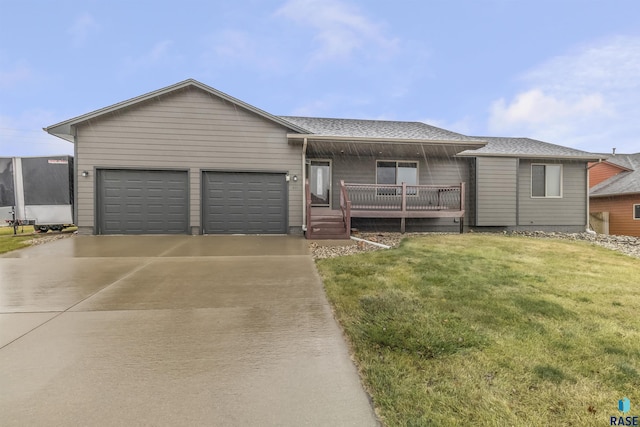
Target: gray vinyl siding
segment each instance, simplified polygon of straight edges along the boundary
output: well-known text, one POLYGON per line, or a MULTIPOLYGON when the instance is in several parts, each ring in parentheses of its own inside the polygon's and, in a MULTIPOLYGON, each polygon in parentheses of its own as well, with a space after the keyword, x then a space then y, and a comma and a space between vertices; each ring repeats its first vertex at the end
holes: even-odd
POLYGON ((561 163, 556 161, 520 160, 519 175, 519 226, 582 226, 587 224, 586 212, 587 200, 587 179, 586 162, 567 162, 561 163), (562 164, 562 198, 531 198, 531 163, 540 164, 562 164))
POLYGON ((500 158, 478 157, 476 161, 476 182, 477 194, 476 201, 477 209, 476 226, 511 226, 516 225, 517 205, 517 159, 511 158, 500 158))
MULTIPOLYGON (((301 177, 301 148, 287 143, 286 128, 199 89, 191 87, 163 95, 130 108, 121 110, 78 125, 76 132, 76 177, 78 195, 77 218, 78 224, 82 229, 95 228, 95 170, 102 168, 119 168, 189 170, 190 228, 197 233, 201 224, 201 178, 203 170, 284 172, 301 177), (90 170, 90 176, 85 178, 80 175, 83 170, 90 170)), ((302 223, 302 180, 292 181, 288 183, 289 207, 289 227, 300 227, 302 223)))
MULTIPOLYGON (((332 209, 339 209, 340 198, 340 180, 350 183, 376 184, 376 162, 379 160, 418 161, 418 185, 458 185, 465 181, 466 189, 465 206, 466 210, 465 221, 473 214, 474 208, 471 204, 471 193, 469 189, 470 173, 473 159, 465 158, 437 158, 431 157, 423 158, 397 157, 356 157, 344 155, 332 157, 332 209)), ((452 223, 454 219, 448 218, 441 219, 429 219, 430 223, 435 225, 452 223)))

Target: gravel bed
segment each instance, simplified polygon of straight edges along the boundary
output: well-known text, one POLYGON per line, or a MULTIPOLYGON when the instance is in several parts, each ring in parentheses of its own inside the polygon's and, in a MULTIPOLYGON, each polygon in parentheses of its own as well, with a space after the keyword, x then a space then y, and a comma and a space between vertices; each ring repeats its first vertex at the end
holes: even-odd
POLYGON ((538 238, 551 238, 569 240, 575 240, 584 241, 613 250, 618 251, 633 257, 640 258, 640 238, 629 236, 621 236, 597 234, 592 232, 574 233, 556 233, 554 232, 548 233, 538 231, 534 232, 514 232, 508 234, 519 235, 538 238))
POLYGON ((44 244, 53 241, 69 237, 75 235, 72 233, 59 233, 53 234, 42 234, 40 235, 34 234, 34 238, 26 241, 27 245, 34 246, 44 244))
MULTIPOLYGON (((322 259, 380 250, 385 250, 384 248, 363 242, 352 241, 340 241, 339 243, 318 241, 310 241, 309 246, 314 259, 322 259)), ((422 233, 408 233, 402 234, 398 232, 386 232, 382 233, 378 232, 376 233, 352 233, 353 237, 355 237, 377 243, 386 245, 392 247, 397 247, 403 238, 413 236, 425 235, 422 233)))
MULTIPOLYGON (((503 235, 516 235, 537 238, 549 238, 579 241, 586 241, 596 245, 620 252, 633 257, 640 258, 640 238, 628 236, 617 236, 605 235, 587 232, 581 233, 565 233, 536 231, 534 232, 504 232, 503 235)), ((386 249, 377 246, 355 241, 333 242, 311 241, 309 245, 312 255, 316 259, 330 258, 386 249)), ((387 245, 391 247, 397 247, 401 240, 406 237, 439 234, 445 233, 383 233, 354 233, 353 236, 370 241, 387 245)))

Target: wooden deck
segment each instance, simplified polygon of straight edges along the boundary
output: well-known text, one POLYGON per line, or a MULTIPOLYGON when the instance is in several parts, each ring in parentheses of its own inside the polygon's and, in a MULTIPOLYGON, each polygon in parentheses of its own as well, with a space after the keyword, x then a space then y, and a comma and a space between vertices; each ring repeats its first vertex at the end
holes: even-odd
POLYGON ((313 239, 330 238, 349 238, 351 227, 351 218, 401 218, 401 232, 405 233, 406 218, 459 218, 461 234, 463 230, 465 187, 464 183, 454 186, 414 185, 403 184, 399 185, 357 184, 346 184, 341 180, 340 191, 340 209, 336 210, 311 206, 308 182, 306 183, 307 203, 307 238, 313 239))

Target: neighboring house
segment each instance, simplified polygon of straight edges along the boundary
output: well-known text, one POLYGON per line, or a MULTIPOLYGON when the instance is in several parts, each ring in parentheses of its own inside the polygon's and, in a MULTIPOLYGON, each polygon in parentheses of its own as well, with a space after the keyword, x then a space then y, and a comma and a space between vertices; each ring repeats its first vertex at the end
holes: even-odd
POLYGON ((608 234, 625 235, 640 237, 640 153, 634 154, 625 154, 609 155, 606 161, 590 164, 590 213, 594 215, 607 213, 608 219, 608 234))
POLYGON ((196 81, 189 80, 48 127, 44 130, 74 143, 76 190, 75 218, 80 233, 89 234, 263 234, 295 233, 305 229, 309 237, 347 237, 349 227, 402 227, 411 230, 455 231, 463 227, 484 230, 543 230, 584 231, 587 226, 587 162, 600 160, 601 156, 525 138, 470 137, 417 122, 309 118, 275 116, 196 81))

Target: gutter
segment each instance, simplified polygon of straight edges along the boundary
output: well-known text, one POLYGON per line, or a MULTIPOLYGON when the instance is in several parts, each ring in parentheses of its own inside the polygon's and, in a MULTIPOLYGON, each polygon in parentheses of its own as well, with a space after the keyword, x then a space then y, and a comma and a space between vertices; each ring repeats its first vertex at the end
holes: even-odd
POLYGON ((493 154, 487 153, 482 153, 465 152, 456 154, 456 157, 494 157, 509 158, 530 159, 534 160, 543 159, 574 161, 583 161, 598 162, 603 159, 600 157, 594 157, 586 155, 577 155, 573 156, 569 155, 529 154, 505 153, 497 153, 493 154))
POLYGON ((287 139, 305 139, 310 138, 316 141, 324 141, 329 142, 340 141, 355 142, 388 144, 388 143, 416 145, 416 144, 447 145, 472 145, 480 148, 485 146, 487 142, 475 140, 448 140, 426 139, 394 138, 367 137, 357 136, 339 136, 299 134, 287 134, 287 139))

